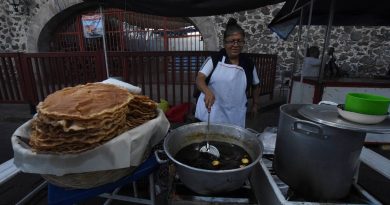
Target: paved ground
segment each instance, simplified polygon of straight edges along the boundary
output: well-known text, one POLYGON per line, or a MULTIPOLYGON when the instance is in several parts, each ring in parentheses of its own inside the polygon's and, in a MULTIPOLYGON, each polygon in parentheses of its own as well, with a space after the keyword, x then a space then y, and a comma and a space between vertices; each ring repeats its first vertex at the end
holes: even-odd
MULTIPOLYGON (((0 164, 14 157, 10 138, 15 130, 21 125, 32 117, 29 106, 24 104, 13 105, 1 104, 0 105, 0 164)), ((26 195, 43 180, 41 178, 39 175, 31 174, 18 174, 18 175, 6 183, 0 186, 0 205, 7 205, 14 204, 26 195)))
MULTIPOLYGON (((10 138, 15 129, 32 117, 30 113, 30 109, 28 105, 8 105, 0 104, 0 163, 2 163, 13 157, 13 153, 10 138)), ((26 195, 44 180, 38 175, 21 173, 6 183, 0 186, 0 205, 5 205, 14 204, 26 195)), ((276 94, 273 100, 269 100, 268 96, 262 98, 262 106, 261 108, 255 117, 248 117, 247 126, 261 132, 268 126, 274 127, 278 125, 279 111, 279 106, 284 103, 286 97, 276 94)), ((374 191, 376 195, 382 199, 385 204, 390 204, 390 181, 377 176, 372 170, 366 167, 362 167, 360 175, 367 188, 374 191)), ((42 205, 47 203, 47 189, 44 189, 34 196, 27 204, 42 205)), ((95 198, 80 204, 101 204, 104 200, 95 198)), ((383 154, 390 158, 389 151, 383 150, 383 154)), ((114 200, 112 204, 123 204, 125 203, 114 200)), ((163 195, 160 195, 159 201, 164 201, 163 195)), ((141 182, 141 191, 145 191, 146 187, 143 190, 141 182)))

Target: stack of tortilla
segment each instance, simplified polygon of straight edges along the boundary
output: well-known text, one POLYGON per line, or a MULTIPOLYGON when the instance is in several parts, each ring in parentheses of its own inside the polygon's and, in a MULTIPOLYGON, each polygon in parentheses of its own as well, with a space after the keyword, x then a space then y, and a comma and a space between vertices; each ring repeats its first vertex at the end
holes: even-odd
POLYGON ((89 83, 89 84, 66 88, 58 91, 50 95, 36 107, 38 113, 33 122, 30 143, 33 151, 56 153, 77 153, 94 148, 122 133, 128 129, 127 122, 127 116, 129 112, 129 103, 135 97, 126 90, 114 85, 99 83, 89 83))
POLYGON ((127 116, 127 126, 131 129, 140 125, 147 121, 156 117, 157 117, 157 113, 156 111, 157 107, 157 103, 151 100, 149 97, 141 95, 134 95, 134 97, 128 105, 129 111, 128 115, 127 116))

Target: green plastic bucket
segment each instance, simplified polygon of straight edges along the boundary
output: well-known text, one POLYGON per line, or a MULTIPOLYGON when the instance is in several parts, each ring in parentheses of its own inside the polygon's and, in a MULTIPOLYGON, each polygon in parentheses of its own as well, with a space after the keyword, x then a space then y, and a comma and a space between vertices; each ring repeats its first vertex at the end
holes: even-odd
POLYGON ((385 97, 383 96, 375 95, 364 93, 349 93, 346 95, 345 106, 345 110, 358 113, 372 115, 386 115, 388 112, 388 110, 390 102, 390 98, 385 97))

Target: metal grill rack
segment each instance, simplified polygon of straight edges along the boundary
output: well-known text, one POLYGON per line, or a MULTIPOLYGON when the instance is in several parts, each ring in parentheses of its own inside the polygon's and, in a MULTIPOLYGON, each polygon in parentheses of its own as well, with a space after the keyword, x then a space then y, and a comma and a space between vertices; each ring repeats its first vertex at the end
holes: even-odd
POLYGON ((259 204, 264 205, 268 204, 279 205, 316 205, 320 204, 337 205, 351 205, 382 204, 361 187, 358 184, 354 183, 348 196, 342 199, 335 201, 312 201, 305 199, 301 197, 292 190, 282 181, 278 178, 272 167, 273 155, 264 155, 262 160, 254 169, 250 179, 253 191, 255 194, 259 204))
POLYGON ((170 205, 204 205, 209 204, 220 205, 232 204, 239 205, 253 205, 258 204, 254 193, 248 180, 242 187, 237 190, 231 192, 219 194, 211 195, 204 195, 198 194, 189 189, 183 184, 180 181, 180 180, 175 173, 174 167, 170 167, 169 174, 170 187, 168 199, 170 205))

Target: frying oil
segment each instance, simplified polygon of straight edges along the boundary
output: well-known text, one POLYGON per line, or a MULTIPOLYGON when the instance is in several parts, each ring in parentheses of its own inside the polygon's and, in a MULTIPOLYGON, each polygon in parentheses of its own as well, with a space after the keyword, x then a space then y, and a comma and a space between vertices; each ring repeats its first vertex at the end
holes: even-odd
POLYGON ((246 165, 251 164, 252 160, 247 152, 240 146, 224 142, 214 141, 209 141, 210 144, 214 146, 218 149, 220 153, 220 157, 218 158, 210 154, 199 151, 199 147, 201 147, 204 145, 197 143, 191 144, 183 148, 175 155, 175 159, 184 164, 188 165, 192 167, 210 170, 226 170, 239 168, 246 165))

